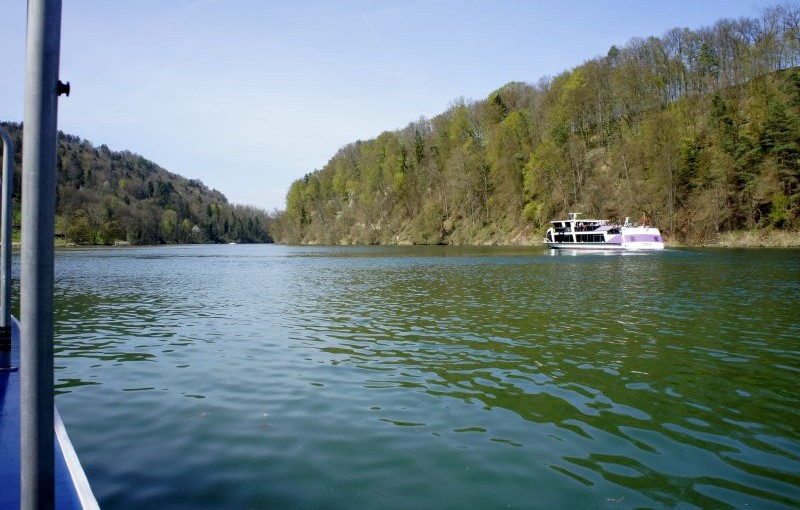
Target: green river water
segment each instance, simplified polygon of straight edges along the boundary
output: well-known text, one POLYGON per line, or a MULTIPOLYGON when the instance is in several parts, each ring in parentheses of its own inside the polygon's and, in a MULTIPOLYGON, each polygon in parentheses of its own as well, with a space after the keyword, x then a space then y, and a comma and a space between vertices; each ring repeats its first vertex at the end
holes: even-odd
POLYGON ((307 247, 224 245, 58 251, 56 258, 56 402, 98 499, 103 509, 506 509, 607 508, 798 508, 800 499, 800 250, 673 250, 643 255, 557 254, 540 248, 376 247, 307 247))

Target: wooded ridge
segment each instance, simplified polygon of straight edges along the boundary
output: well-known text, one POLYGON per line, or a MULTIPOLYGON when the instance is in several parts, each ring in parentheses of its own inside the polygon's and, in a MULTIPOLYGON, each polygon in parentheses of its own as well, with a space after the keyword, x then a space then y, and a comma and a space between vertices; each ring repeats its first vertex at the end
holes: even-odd
POLYGON ((287 208, 271 230, 276 241, 292 243, 365 244, 526 244, 539 242, 548 222, 574 210, 588 217, 619 219, 647 215, 673 243, 707 243, 726 233, 739 231, 798 232, 800 222, 800 6, 788 4, 765 9, 759 18, 725 19, 699 31, 676 27, 661 37, 636 38, 562 74, 534 84, 511 82, 478 101, 457 100, 443 113, 431 119, 421 118, 400 130, 384 132, 374 139, 352 143, 340 149, 324 167, 294 182, 287 195, 287 208))
MULTIPOLYGON (((67 244, 116 244, 122 242, 131 244, 261 242, 272 242, 268 230, 271 219, 267 213, 253 207, 230 204, 221 192, 207 188, 200 180, 188 179, 168 171, 141 156, 126 151, 120 152, 112 151, 106 146, 94 147, 90 141, 59 132, 57 146, 57 176, 56 235, 64 238, 67 244)), ((20 211, 22 154, 22 125, 3 121, 2 126, 10 133, 15 147, 14 208, 14 223, 18 231, 22 219, 20 211)))

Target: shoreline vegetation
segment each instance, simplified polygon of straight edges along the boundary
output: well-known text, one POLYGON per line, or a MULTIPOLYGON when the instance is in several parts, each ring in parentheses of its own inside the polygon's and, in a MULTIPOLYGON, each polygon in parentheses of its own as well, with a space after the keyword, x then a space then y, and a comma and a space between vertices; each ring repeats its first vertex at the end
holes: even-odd
MULTIPOLYGON (((186 178, 168 171, 143 157, 128 151, 113 151, 104 145, 97 147, 87 140, 58 131, 56 154, 56 207, 55 230, 56 240, 62 244, 111 246, 127 243, 131 245, 270 242, 268 228, 272 219, 268 213, 254 207, 231 204, 221 192, 209 188, 199 180, 186 178)), ((14 144, 13 237, 18 241, 22 219, 20 200, 21 188, 23 124, 13 122, 0 122, 9 133, 14 144)))
POLYGON ((294 244, 536 244, 551 221, 574 211, 589 217, 616 219, 646 215, 671 246, 799 246, 800 218, 800 45, 797 38, 800 4, 767 7, 759 18, 724 19, 701 29, 674 28, 661 37, 633 38, 623 47, 612 46, 605 55, 537 83, 510 82, 479 101, 455 100, 446 111, 430 119, 423 117, 401 129, 343 146, 324 167, 295 180, 287 194, 287 210, 275 218, 272 233, 276 242, 294 244))
MULTIPOLYGON (((786 248, 793 249, 800 248, 800 232, 794 231, 768 230, 752 230, 748 231, 721 232, 715 237, 698 242, 681 242, 665 238, 666 249, 695 248, 746 248, 750 249, 763 248, 786 248)), ((458 243, 448 243, 449 245, 462 246, 529 246, 534 247, 543 246, 543 235, 530 235, 526 232, 520 232, 507 237, 476 238, 472 242, 458 243)), ((397 239, 393 242, 383 244, 388 245, 404 245, 409 246, 417 244, 405 239, 397 239)), ((336 243, 336 245, 365 245, 362 243, 336 243)), ((312 245, 324 245, 324 243, 305 242, 301 244, 312 245)), ((292 243, 276 243, 280 244, 294 244, 292 243)))
MULTIPOLYGON (((666 240, 667 249, 691 248, 800 248, 800 232, 793 231, 763 230, 727 232, 720 233, 715 238, 698 243, 682 243, 666 240)), ((505 240, 491 239, 463 244, 477 246, 543 246, 542 236, 530 236, 522 233, 505 240)), ((91 246, 104 246, 97 244, 91 245, 70 243, 57 239, 55 243, 55 248, 77 248, 91 246)), ((156 246, 157 244, 132 245, 128 243, 121 242, 112 246, 117 247, 146 246, 156 246)), ((393 245, 414 245, 409 241, 397 240, 393 245)), ((13 249, 17 250, 21 248, 21 241, 15 241, 11 244, 13 249)), ((186 245, 195 244, 226 244, 224 243, 182 243, 186 245)), ((250 244, 290 244, 288 243, 246 243, 250 244)), ((304 243, 310 245, 318 243, 304 243)))

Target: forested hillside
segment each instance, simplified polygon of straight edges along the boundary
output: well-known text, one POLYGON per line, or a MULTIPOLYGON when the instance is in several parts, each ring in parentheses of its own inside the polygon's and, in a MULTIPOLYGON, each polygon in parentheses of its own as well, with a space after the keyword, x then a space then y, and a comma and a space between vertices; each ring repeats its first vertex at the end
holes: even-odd
MULTIPOLYGON (((188 179, 169 172, 143 157, 127 152, 114 152, 105 146, 95 147, 88 141, 59 132, 57 148, 57 187, 56 234, 64 236, 67 243, 82 244, 113 244, 124 241, 133 244, 246 242, 271 242, 268 227, 270 219, 266 212, 250 207, 230 204, 222 193, 207 188, 201 181, 188 179)), ((1 123, 11 136, 15 146, 15 226, 21 223, 19 202, 21 195, 22 130, 18 123, 1 123)))
POLYGON ((800 6, 787 5, 766 9, 758 19, 721 20, 713 26, 695 30, 675 28, 661 37, 636 38, 560 75, 533 83, 509 83, 480 101, 456 100, 447 111, 431 119, 421 118, 405 128, 344 146, 324 167, 294 182, 287 196, 287 209, 272 234, 280 241, 315 243, 538 243, 548 221, 575 210, 587 216, 617 219, 646 215, 664 231, 668 240, 693 243, 707 242, 725 232, 755 229, 797 231, 800 226, 800 23, 800 6))

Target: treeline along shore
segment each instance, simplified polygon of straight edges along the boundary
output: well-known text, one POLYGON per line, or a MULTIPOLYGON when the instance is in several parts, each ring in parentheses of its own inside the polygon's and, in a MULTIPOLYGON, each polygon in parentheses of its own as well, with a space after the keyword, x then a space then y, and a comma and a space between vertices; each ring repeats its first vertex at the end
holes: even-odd
MULTIPOLYGON (((125 151, 112 151, 105 145, 97 147, 87 140, 59 132, 57 145, 56 236, 65 245, 82 245, 210 243, 260 243, 273 241, 269 233, 270 215, 254 207, 231 204, 223 194, 206 186, 199 180, 188 179, 168 171, 141 156, 125 151)), ((15 149, 14 222, 18 234, 21 219, 19 200, 21 196, 22 124, 3 121, 2 126, 10 133, 15 149)))
POLYGON ((542 79, 536 84, 510 82, 479 101, 457 100, 441 115, 420 119, 399 130, 384 132, 374 139, 354 142, 340 149, 325 166, 295 181, 288 192, 286 211, 278 217, 271 234, 277 241, 291 243, 350 244, 538 244, 548 222, 574 210, 586 216, 615 219, 647 217, 663 231, 669 244, 800 245, 800 6, 788 4, 765 9, 759 18, 725 19, 701 29, 674 28, 661 37, 636 38, 557 76, 542 79))

